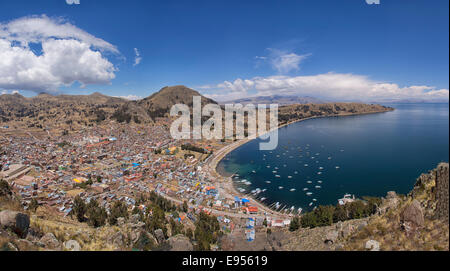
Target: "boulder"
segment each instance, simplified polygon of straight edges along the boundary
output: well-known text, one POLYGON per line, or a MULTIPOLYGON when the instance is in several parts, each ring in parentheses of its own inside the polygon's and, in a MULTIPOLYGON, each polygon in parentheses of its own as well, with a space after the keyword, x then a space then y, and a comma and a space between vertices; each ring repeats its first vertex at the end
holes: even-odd
POLYGON ((125 223, 125 218, 121 217, 117 218, 117 224, 119 227, 124 225, 125 223))
POLYGON ((159 229, 155 230, 154 234, 156 239, 157 239, 158 243, 160 244, 165 241, 165 237, 162 229, 159 229))
POLYGON ((328 244, 332 244, 335 243, 339 236, 339 232, 335 230, 331 230, 327 232, 325 238, 324 242, 328 244))
POLYGON ((400 219, 402 223, 406 223, 410 224, 414 227, 423 227, 424 225, 424 214, 422 208, 420 204, 417 200, 412 200, 414 201, 404 208, 400 215, 400 219))
POLYGON ((128 221, 132 224, 136 224, 140 222, 140 218, 139 214, 133 214, 132 216, 131 214, 130 221, 128 221))
POLYGON ((40 241, 46 248, 55 250, 56 249, 60 249, 60 243, 53 233, 46 233, 40 240, 40 241))
POLYGON ((125 246, 125 238, 123 234, 119 231, 111 235, 108 239, 108 243, 113 244, 118 247, 121 248, 125 246))
POLYGON ((193 246, 188 237, 178 234, 180 235, 173 236, 168 239, 168 242, 171 247, 170 251, 193 251, 193 246))
POLYGON ((379 251, 380 249, 380 245, 378 241, 374 240, 368 240, 365 245, 365 249, 367 250, 374 251, 379 251))
POLYGON ((10 229, 11 230, 21 237, 25 237, 27 235, 30 223, 30 219, 28 215, 23 213, 18 212, 14 211, 6 210, 1 212, 0 213, 0 223, 1 227, 10 229))
POLYGON ((64 246, 66 250, 73 251, 80 251, 81 249, 80 245, 77 241, 73 240, 68 240, 70 241, 64 242, 64 246))

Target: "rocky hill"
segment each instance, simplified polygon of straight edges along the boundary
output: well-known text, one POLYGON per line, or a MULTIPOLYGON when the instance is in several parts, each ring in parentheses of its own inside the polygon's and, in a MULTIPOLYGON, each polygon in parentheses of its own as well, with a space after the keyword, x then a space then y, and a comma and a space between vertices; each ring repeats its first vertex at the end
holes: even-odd
POLYGON ((192 108, 193 100, 193 96, 201 96, 202 105, 209 104, 217 104, 216 102, 201 95, 200 93, 185 86, 180 85, 178 86, 166 87, 146 98, 136 101, 130 101, 121 106, 114 114, 112 118, 121 122, 126 121, 128 122, 132 120, 136 122, 149 122, 161 117, 166 117, 169 115, 171 107, 176 104, 185 104, 192 108))
POLYGON ((49 129, 60 126, 64 126, 68 128, 86 126, 90 124, 102 122, 115 112, 126 100, 118 98, 106 96, 99 93, 94 93, 90 95, 60 95, 56 96, 43 93, 31 98, 24 97, 18 94, 6 94, 0 96, 0 123, 10 124, 22 128, 39 128, 44 129, 48 127, 49 129))

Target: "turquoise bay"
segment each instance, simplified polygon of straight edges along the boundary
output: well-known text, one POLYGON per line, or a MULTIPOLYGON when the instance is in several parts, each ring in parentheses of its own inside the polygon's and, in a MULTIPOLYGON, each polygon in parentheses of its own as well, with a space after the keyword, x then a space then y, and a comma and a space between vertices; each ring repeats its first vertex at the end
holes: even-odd
POLYGON ((217 170, 223 174, 238 174, 240 178, 233 178, 236 188, 245 189, 247 194, 258 189, 261 191, 256 197, 260 199, 265 197, 264 202, 269 205, 278 201, 282 206, 310 209, 317 205, 336 204, 338 199, 347 193, 353 194, 357 197, 368 196, 384 196, 389 191, 405 194, 411 190, 416 178, 421 174, 433 168, 440 162, 449 161, 449 104, 385 104, 395 108, 395 111, 377 114, 313 119, 295 123, 279 129, 279 143, 277 149, 270 151, 259 151, 259 139, 254 140, 229 153, 219 164, 217 170), (246 179, 247 183, 241 181, 246 179))

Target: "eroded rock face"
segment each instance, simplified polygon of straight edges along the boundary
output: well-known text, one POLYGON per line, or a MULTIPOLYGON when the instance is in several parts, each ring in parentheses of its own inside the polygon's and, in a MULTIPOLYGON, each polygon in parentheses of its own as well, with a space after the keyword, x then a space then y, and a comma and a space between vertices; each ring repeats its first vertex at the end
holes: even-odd
POLYGON ((435 189, 437 205, 436 208, 436 218, 441 219, 448 222, 449 220, 449 163, 441 163, 438 167, 436 171, 436 189, 435 189))
POLYGON ((182 235, 175 235, 177 236, 173 236, 168 239, 168 242, 171 247, 170 251, 193 251, 193 246, 189 239, 186 236, 182 235))
POLYGON ((1 227, 10 229, 11 230, 16 233, 19 237, 23 237, 23 238, 27 235, 30 223, 30 219, 28 215, 23 213, 18 212, 14 211, 6 210, 1 212, 0 213, 0 223, 1 227))

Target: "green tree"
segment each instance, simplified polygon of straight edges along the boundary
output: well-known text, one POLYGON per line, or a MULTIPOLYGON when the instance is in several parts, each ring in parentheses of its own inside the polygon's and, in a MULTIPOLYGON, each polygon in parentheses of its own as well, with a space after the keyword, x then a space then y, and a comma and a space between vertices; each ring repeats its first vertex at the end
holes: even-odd
POLYGON ((10 187, 7 181, 0 179, 0 196, 2 196, 3 197, 12 195, 12 192, 10 187))
POLYGON ((88 224, 96 228, 99 227, 104 226, 107 218, 107 213, 105 209, 105 208, 99 206, 98 202, 94 199, 90 199, 92 200, 87 204, 86 208, 86 212, 88 219, 88 224))
POLYGON ((340 221, 344 221, 348 219, 346 208, 342 205, 340 205, 338 204, 335 209, 333 216, 333 222, 335 223, 340 221))
POLYGON ((110 215, 108 219, 110 225, 116 225, 117 223, 117 218, 122 217, 125 219, 128 219, 128 211, 127 207, 125 203, 121 201, 115 201, 110 211, 110 215))
POLYGON ((39 205, 38 201, 34 198, 33 197, 29 205, 29 210, 33 211, 34 212, 35 212, 39 205))
MULTIPOLYGON (((293 218, 290 223, 289 230, 291 231, 295 231, 299 229, 300 225, 300 221, 298 217, 297 216, 293 217, 293 218)), ((267 222, 266 223, 267 225, 267 222)))
POLYGON ((85 202, 84 201, 80 196, 76 196, 74 200, 74 201, 72 209, 73 214, 74 214, 79 222, 83 222, 85 220, 86 206, 85 202))

